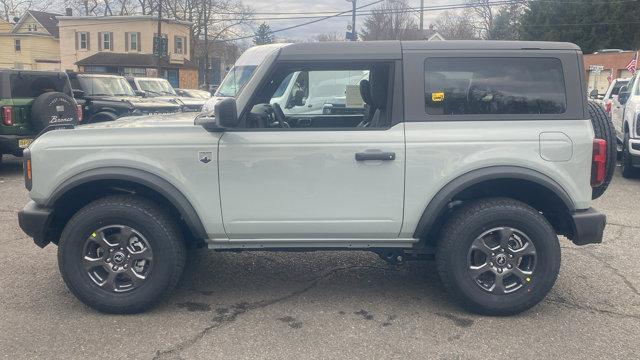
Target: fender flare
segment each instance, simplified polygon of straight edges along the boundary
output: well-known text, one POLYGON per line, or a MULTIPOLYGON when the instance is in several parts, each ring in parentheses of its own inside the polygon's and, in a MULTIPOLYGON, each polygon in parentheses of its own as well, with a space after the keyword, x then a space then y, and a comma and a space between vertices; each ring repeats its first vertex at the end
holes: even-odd
POLYGON ((534 170, 527 168, 515 166, 492 166, 473 170, 457 177, 440 189, 430 201, 424 210, 413 234, 414 238, 419 238, 424 235, 429 233, 438 217, 446 211, 448 205, 455 196, 472 186, 486 181, 504 179, 523 180, 532 182, 544 187, 554 193, 565 205, 570 212, 575 211, 575 205, 568 194, 555 180, 544 174, 534 170))
POLYGON ((157 192, 170 202, 177 210, 194 236, 199 239, 207 239, 208 236, 200 218, 196 211, 186 197, 172 184, 159 176, 143 170, 125 167, 102 167, 79 173, 65 180, 57 187, 44 205, 49 208, 53 208, 57 201, 69 191, 79 186, 90 182, 104 180, 118 180, 132 182, 149 188, 157 192))
POLYGON ((111 119, 109 120, 116 120, 118 117, 115 111, 111 111, 108 109, 101 109, 101 111, 97 113, 93 114, 89 120, 89 122, 93 122, 96 117, 101 116, 105 116, 109 118, 111 119))

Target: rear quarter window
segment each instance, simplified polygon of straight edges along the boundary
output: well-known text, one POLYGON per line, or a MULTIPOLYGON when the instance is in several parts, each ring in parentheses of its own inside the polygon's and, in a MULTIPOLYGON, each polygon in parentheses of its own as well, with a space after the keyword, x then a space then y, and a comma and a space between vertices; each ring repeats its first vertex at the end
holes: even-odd
POLYGON ((11 74, 10 76, 11 98, 35 98, 47 92, 61 92, 71 96, 71 91, 68 79, 62 75, 62 77, 51 74, 46 75, 34 74, 11 74))
POLYGON ((425 75, 425 101, 427 115, 478 115, 505 114, 524 115, 563 114, 567 108, 567 100, 562 63, 559 59, 538 57, 532 58, 466 57, 462 58, 450 57, 440 57, 436 58, 427 58, 424 65, 425 75))

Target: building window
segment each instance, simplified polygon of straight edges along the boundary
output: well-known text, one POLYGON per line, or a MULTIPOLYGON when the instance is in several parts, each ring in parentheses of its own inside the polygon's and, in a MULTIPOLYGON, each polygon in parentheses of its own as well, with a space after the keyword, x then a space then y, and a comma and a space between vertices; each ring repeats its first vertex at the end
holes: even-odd
POLYGON ((177 54, 184 54, 184 37, 176 36, 175 39, 174 48, 174 52, 177 54))
POLYGON ((14 47, 16 52, 20 52, 21 50, 21 40, 19 39, 15 39, 14 42, 14 47))
POLYGON ((112 48, 112 42, 111 33, 107 32, 103 32, 102 35, 101 42, 102 46, 102 50, 111 50, 112 48))
POLYGON ((123 69, 123 73, 124 75, 133 76, 137 76, 142 77, 146 76, 146 68, 132 67, 124 67, 123 69))
POLYGON ((84 50, 88 50, 89 46, 88 48, 89 39, 88 41, 89 34, 86 32, 82 32, 78 33, 78 45, 79 49, 84 50))
POLYGON ((36 32, 37 30, 37 25, 35 24, 28 24, 28 31, 31 32, 36 32))
POLYGON ((138 34, 136 33, 131 33, 130 44, 130 48, 133 49, 137 50, 138 48, 138 34))

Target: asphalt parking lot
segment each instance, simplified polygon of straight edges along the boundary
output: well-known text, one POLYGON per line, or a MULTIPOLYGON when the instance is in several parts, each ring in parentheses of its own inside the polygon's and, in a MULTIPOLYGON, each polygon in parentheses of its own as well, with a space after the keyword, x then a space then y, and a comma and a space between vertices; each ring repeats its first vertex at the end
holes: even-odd
POLYGON ((604 244, 578 247, 562 239, 562 267, 558 281, 546 300, 528 312, 507 318, 477 316, 459 309, 449 301, 437 276, 433 262, 410 263, 400 267, 389 266, 373 254, 362 252, 272 253, 217 253, 201 250, 191 254, 184 277, 179 288, 158 307, 144 314, 124 316, 104 315, 96 312, 76 300, 66 288, 58 272, 55 245, 40 249, 18 228, 17 213, 27 201, 19 159, 6 157, 0 168, 0 355, 13 359, 42 358, 223 359, 477 359, 500 358, 538 359, 603 358, 637 358, 640 333, 640 181, 623 179, 618 170, 609 191, 593 205, 608 215, 604 244))

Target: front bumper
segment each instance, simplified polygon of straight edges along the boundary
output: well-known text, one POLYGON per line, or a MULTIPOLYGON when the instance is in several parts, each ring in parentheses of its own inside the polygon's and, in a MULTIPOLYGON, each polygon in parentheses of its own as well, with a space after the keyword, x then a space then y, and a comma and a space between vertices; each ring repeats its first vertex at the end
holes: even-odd
POLYGON ((571 239, 574 244, 579 245, 593 244, 602 242, 603 234, 606 223, 606 215, 603 214, 592 208, 582 211, 578 211, 572 214, 573 230, 573 236, 571 239))
POLYGON ((40 206, 33 201, 30 201, 18 214, 19 227, 29 236, 33 238, 35 244, 42 248, 46 246, 51 241, 48 235, 48 229, 52 218, 53 212, 52 210, 40 206))
POLYGON ((628 150, 631 160, 631 162, 632 166, 636 167, 640 167, 640 140, 638 139, 629 139, 629 141, 628 146, 629 146, 628 150))

